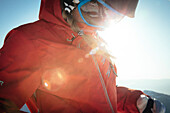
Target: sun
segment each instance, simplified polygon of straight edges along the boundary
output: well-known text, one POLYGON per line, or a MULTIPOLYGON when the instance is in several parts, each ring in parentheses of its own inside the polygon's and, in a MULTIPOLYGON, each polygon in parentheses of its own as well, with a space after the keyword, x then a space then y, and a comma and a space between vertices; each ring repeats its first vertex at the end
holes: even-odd
MULTIPOLYGON (((135 43, 137 40, 135 35, 136 31, 134 27, 133 26, 133 22, 127 19, 125 19, 120 22, 116 24, 114 23, 110 23, 110 26, 106 29, 103 31, 98 31, 99 36, 107 43, 109 50, 110 52, 111 50, 111 54, 117 58, 116 61, 116 63, 118 71, 118 76, 120 75, 121 77, 126 78, 127 78, 127 70, 131 65, 130 61, 128 60, 131 60, 131 56, 135 53, 133 52, 138 50, 135 50, 136 43, 135 43), (128 64, 128 68, 127 66, 128 64)), ((129 76, 128 77, 129 79, 129 76)))

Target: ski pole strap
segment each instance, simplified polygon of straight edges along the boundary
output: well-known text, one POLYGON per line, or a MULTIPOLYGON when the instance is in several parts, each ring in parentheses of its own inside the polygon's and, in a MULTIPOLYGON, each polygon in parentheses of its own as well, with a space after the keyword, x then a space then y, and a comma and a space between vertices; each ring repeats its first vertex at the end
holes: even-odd
POLYGON ((152 113, 151 109, 153 108, 154 100, 150 98, 149 99, 147 105, 144 111, 142 112, 145 113, 152 113))

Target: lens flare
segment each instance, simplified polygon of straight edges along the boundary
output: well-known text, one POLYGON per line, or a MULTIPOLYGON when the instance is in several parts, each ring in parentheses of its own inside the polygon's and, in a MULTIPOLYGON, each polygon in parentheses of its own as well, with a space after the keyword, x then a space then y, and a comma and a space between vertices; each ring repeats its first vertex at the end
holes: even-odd
POLYGON ((126 67, 132 67, 130 66, 134 64, 131 64, 132 59, 133 60, 135 60, 135 52, 138 51, 136 47, 137 47, 136 42, 138 42, 136 35, 136 31, 133 23, 132 23, 133 21, 126 18, 125 18, 120 22, 116 24, 111 22, 110 21, 110 26, 106 29, 103 31, 98 31, 99 36, 104 40, 108 47, 107 49, 109 50, 114 57, 116 57, 116 61, 115 62, 118 69, 118 73, 120 79, 120 77, 126 78, 129 78, 129 76, 126 76, 129 69, 126 67), (133 55, 133 59, 132 57, 133 55))
POLYGON ((48 83, 46 82, 43 84, 47 87, 48 87, 48 83))
POLYGON ((49 70, 43 74, 42 78, 43 86, 47 89, 52 91, 56 91, 57 90, 61 87, 63 86, 66 81, 66 77, 64 72, 60 69, 51 69, 53 70, 49 70))
POLYGON ((110 25, 103 31, 98 31, 99 36, 105 41, 108 47, 112 54, 118 58, 124 56, 124 52, 125 52, 128 46, 128 48, 132 46, 133 46, 133 43, 135 38, 135 34, 134 30, 135 31, 130 24, 126 21, 122 21, 116 24, 114 22, 110 21, 110 25))

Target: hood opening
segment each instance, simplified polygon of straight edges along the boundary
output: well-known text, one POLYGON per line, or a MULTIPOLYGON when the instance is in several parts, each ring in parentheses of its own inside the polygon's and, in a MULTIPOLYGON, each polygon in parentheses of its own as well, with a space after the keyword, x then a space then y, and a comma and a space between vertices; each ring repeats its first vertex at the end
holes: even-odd
POLYGON ((44 20, 48 22, 63 26, 64 25, 69 27, 68 23, 64 20, 62 16, 62 12, 60 4, 60 0, 41 0, 41 4, 40 9, 39 18, 40 20, 44 20))

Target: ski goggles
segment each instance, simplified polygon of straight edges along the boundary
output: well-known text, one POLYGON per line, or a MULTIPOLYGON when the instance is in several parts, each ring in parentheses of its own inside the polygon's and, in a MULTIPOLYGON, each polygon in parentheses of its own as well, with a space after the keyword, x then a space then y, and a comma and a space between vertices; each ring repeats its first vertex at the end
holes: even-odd
POLYGON ((109 24, 109 20, 113 21, 115 23, 120 22, 118 21, 122 20, 125 15, 124 15, 121 13, 120 13, 104 2, 105 1, 100 0, 96 0, 96 2, 92 2, 91 0, 80 0, 80 3, 78 5, 78 10, 80 15, 82 19, 85 23, 86 24, 89 26, 93 27, 102 28, 102 29, 106 27, 107 24, 109 24), (99 23, 101 24, 98 24, 99 23))

